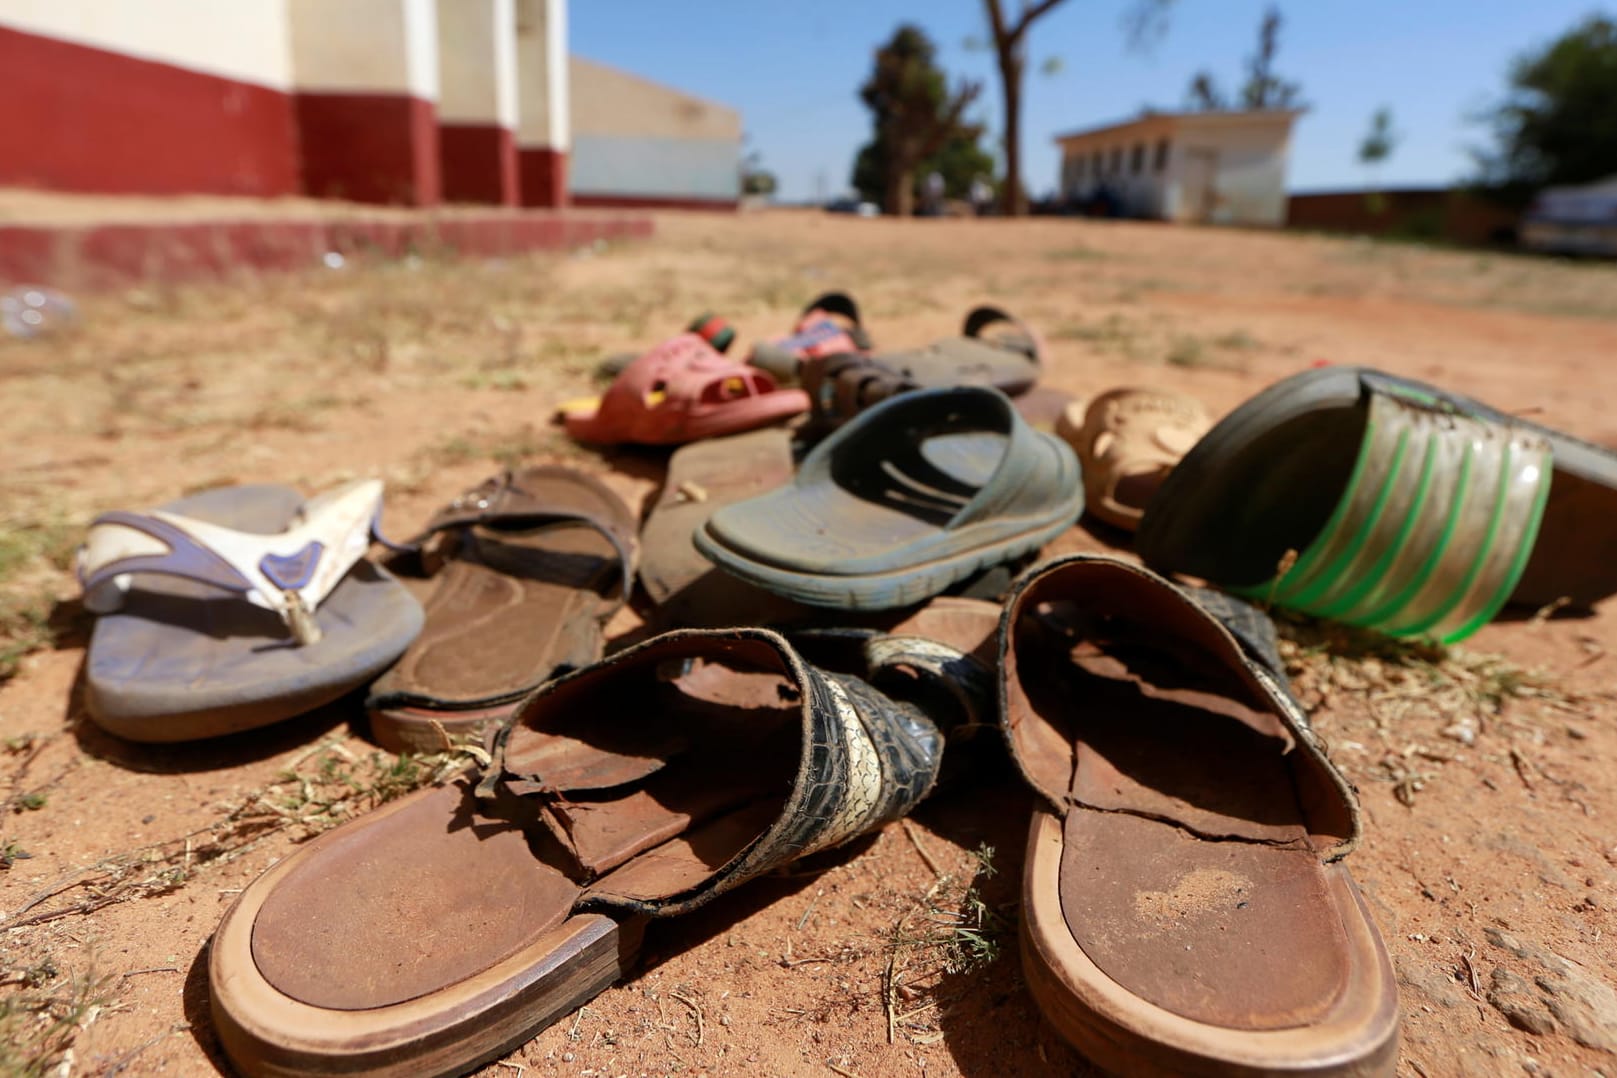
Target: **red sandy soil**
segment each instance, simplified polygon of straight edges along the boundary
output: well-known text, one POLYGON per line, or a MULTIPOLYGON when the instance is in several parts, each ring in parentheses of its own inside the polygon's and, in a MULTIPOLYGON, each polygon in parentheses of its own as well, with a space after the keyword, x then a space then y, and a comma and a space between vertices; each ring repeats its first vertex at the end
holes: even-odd
MULTIPOLYGON (((651 243, 486 264, 415 262, 82 297, 82 325, 48 341, 0 341, 7 465, 0 473, 0 534, 56 535, 39 556, 0 561, 0 598, 16 606, 56 600, 57 643, 28 655, 0 690, 0 737, 35 741, 0 759, 11 810, 0 822, 0 843, 31 854, 0 873, 0 981, 10 1039, 39 1033, 24 1000, 72 995, 74 979, 99 978, 96 1008, 78 1017, 66 1074, 204 1074, 227 1068, 208 1023, 205 954, 209 935, 236 892, 293 848, 298 828, 284 828, 229 862, 203 864, 95 911, 7 929, 29 897, 110 856, 207 827, 330 738, 358 760, 373 751, 353 701, 271 729, 205 744, 150 748, 118 742, 85 721, 76 689, 85 638, 62 545, 98 509, 147 506, 217 482, 286 481, 311 491, 358 474, 387 478, 389 530, 403 534, 502 460, 559 458, 600 470, 638 505, 657 491, 662 459, 655 453, 586 454, 566 445, 546 423, 556 401, 586 392, 598 356, 649 344, 707 308, 728 314, 746 341, 785 330, 802 301, 833 286, 855 292, 880 343, 903 345, 951 333, 974 302, 1009 305, 1049 339, 1048 385, 1082 396, 1125 383, 1181 388, 1221 414, 1272 380, 1319 361, 1370 364, 1446 385, 1600 443, 1617 444, 1617 268, 1315 237, 1070 221, 865 221, 794 212, 726 217, 665 215, 651 243)), ((1402 1075, 1617 1073, 1617 951, 1603 937, 1617 927, 1617 737, 1611 688, 1617 616, 1603 612, 1495 623, 1436 668, 1293 654, 1301 693, 1366 808, 1368 838, 1350 860, 1399 970, 1403 1015, 1402 1075)), ((1086 1064, 1042 1022, 1020 974, 1013 926, 1030 801, 992 748, 979 747, 962 781, 926 802, 913 819, 797 872, 757 881, 695 914, 652 926, 641 971, 482 1073, 603 1076, 670 1074, 1011 1075, 1086 1071, 1086 1064), (971 972, 949 972, 949 919, 970 885, 990 913, 983 930, 999 955, 971 972)), ((1118 537, 1077 528, 1051 547, 1109 549, 1118 537)), ((36 913, 92 894, 81 886, 31 908, 36 913)))

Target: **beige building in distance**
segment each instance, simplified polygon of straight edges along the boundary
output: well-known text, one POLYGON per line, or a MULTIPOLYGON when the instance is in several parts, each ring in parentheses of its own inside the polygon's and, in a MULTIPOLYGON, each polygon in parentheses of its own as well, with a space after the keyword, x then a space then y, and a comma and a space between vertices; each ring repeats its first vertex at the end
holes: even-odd
POLYGON ((1284 225, 1287 211, 1286 179, 1291 129, 1301 110, 1268 110, 1170 113, 1148 113, 1132 121, 1060 135, 1055 139, 1062 152, 1060 191, 1069 203, 1094 205, 1104 203, 1115 215, 1185 222, 1267 226, 1284 225))
POLYGON ((602 206, 670 206, 696 208, 734 208, 738 199, 743 119, 737 110, 656 83, 609 66, 574 56, 570 62, 571 136, 571 187, 574 204, 602 206))

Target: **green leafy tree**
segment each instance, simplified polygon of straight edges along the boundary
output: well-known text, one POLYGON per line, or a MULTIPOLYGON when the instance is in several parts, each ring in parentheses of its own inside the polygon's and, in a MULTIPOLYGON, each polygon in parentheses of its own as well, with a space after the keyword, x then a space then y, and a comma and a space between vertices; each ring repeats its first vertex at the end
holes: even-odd
POLYGON ((1186 108, 1195 111, 1223 111, 1229 108, 1228 100, 1211 72, 1202 69, 1193 77, 1186 91, 1186 108))
POLYGON ((1283 79, 1274 73, 1274 63, 1279 47, 1279 33, 1284 21, 1277 6, 1270 5, 1266 10, 1260 23, 1258 48, 1247 62, 1247 78, 1241 90, 1241 106, 1249 110, 1284 109, 1301 107, 1301 90, 1297 83, 1283 79))
MULTIPOLYGON (((933 154, 918 164, 913 175, 912 184, 935 171, 942 176, 946 197, 959 199, 969 197, 972 183, 979 178, 993 180, 996 166, 993 156, 980 144, 980 128, 974 128, 951 138, 933 154)), ((864 199, 880 203, 886 193, 886 177, 883 158, 874 141, 861 148, 855 162, 851 184, 864 199)))
POLYGON ((761 152, 751 145, 751 135, 743 134, 743 144, 745 150, 740 167, 740 185, 743 195, 771 196, 777 190, 777 180, 774 174, 763 168, 761 152))
POLYGON ((935 62, 935 46, 920 28, 908 24, 900 26, 887 44, 878 49, 872 73, 859 94, 871 112, 874 130, 871 142, 861 150, 855 162, 852 183, 862 194, 880 201, 885 212, 906 217, 913 212, 916 177, 922 166, 946 147, 962 139, 974 145, 982 130, 964 119, 965 110, 981 93, 981 83, 960 82, 951 90, 944 72, 935 62))
POLYGON ((1193 77, 1186 91, 1186 107, 1195 111, 1224 111, 1234 108, 1251 110, 1302 108, 1301 91, 1298 83, 1284 79, 1275 73, 1275 65, 1283 19, 1278 7, 1272 5, 1266 9, 1260 23, 1257 49, 1246 61, 1246 78, 1234 103, 1224 92, 1211 72, 1202 69, 1193 77))
POLYGON ((763 169, 759 168, 744 172, 742 179, 742 193, 749 195, 769 196, 774 194, 778 186, 777 179, 773 173, 763 169))
MULTIPOLYGON (((1369 171, 1375 171, 1388 159, 1396 148, 1401 136, 1394 132, 1391 109, 1383 105, 1373 114, 1369 128, 1360 142, 1357 153, 1359 162, 1369 171)), ((1372 185, 1366 196, 1367 205, 1372 214, 1384 213, 1386 200, 1377 183, 1372 185)))
POLYGON ((1552 43, 1516 57, 1509 70, 1509 90, 1504 99, 1480 119, 1491 127, 1497 146, 1477 154, 1485 183, 1520 188, 1591 182, 1617 173, 1617 21, 1602 15, 1591 15, 1552 43))

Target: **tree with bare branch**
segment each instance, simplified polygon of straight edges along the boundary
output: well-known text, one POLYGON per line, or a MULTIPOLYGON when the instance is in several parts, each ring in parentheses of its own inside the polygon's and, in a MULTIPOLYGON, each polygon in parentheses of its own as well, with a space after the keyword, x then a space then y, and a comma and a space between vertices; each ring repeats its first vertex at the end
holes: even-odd
POLYGON ((1019 215, 1026 212, 1026 194, 1021 181, 1020 138, 1021 97, 1026 61, 1026 38, 1029 27, 1039 18, 1058 6, 1064 0, 1023 0, 1020 14, 1013 22, 1006 19, 1001 0, 985 0, 997 65, 1001 77, 1005 166, 1005 177, 1001 193, 1002 212, 1008 215, 1019 215))
MULTIPOLYGON (((1005 173, 1001 194, 1002 212, 1010 216, 1026 213, 1026 193, 1021 180, 1020 127, 1023 80, 1026 64, 1028 30, 1032 24, 1061 4, 1065 0, 1021 0, 1020 12, 1013 21, 1006 18, 1004 0, 985 0, 992 42, 1001 79, 1005 173)), ((1162 32, 1167 12, 1175 0, 1135 0, 1125 13, 1124 22, 1131 45, 1142 46, 1162 32)))

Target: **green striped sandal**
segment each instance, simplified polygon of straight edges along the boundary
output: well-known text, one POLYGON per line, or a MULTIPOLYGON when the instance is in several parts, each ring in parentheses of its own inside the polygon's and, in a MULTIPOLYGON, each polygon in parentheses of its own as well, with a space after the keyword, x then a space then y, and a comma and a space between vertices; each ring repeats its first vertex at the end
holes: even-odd
POLYGON ((1202 577, 1252 599, 1392 635, 1453 644, 1475 632, 1509 603, 1537 606, 1563 600, 1585 606, 1617 591, 1617 454, 1418 382, 1364 368, 1330 367, 1298 374, 1268 388, 1223 419, 1183 459, 1146 506, 1136 547, 1152 568, 1202 577))

